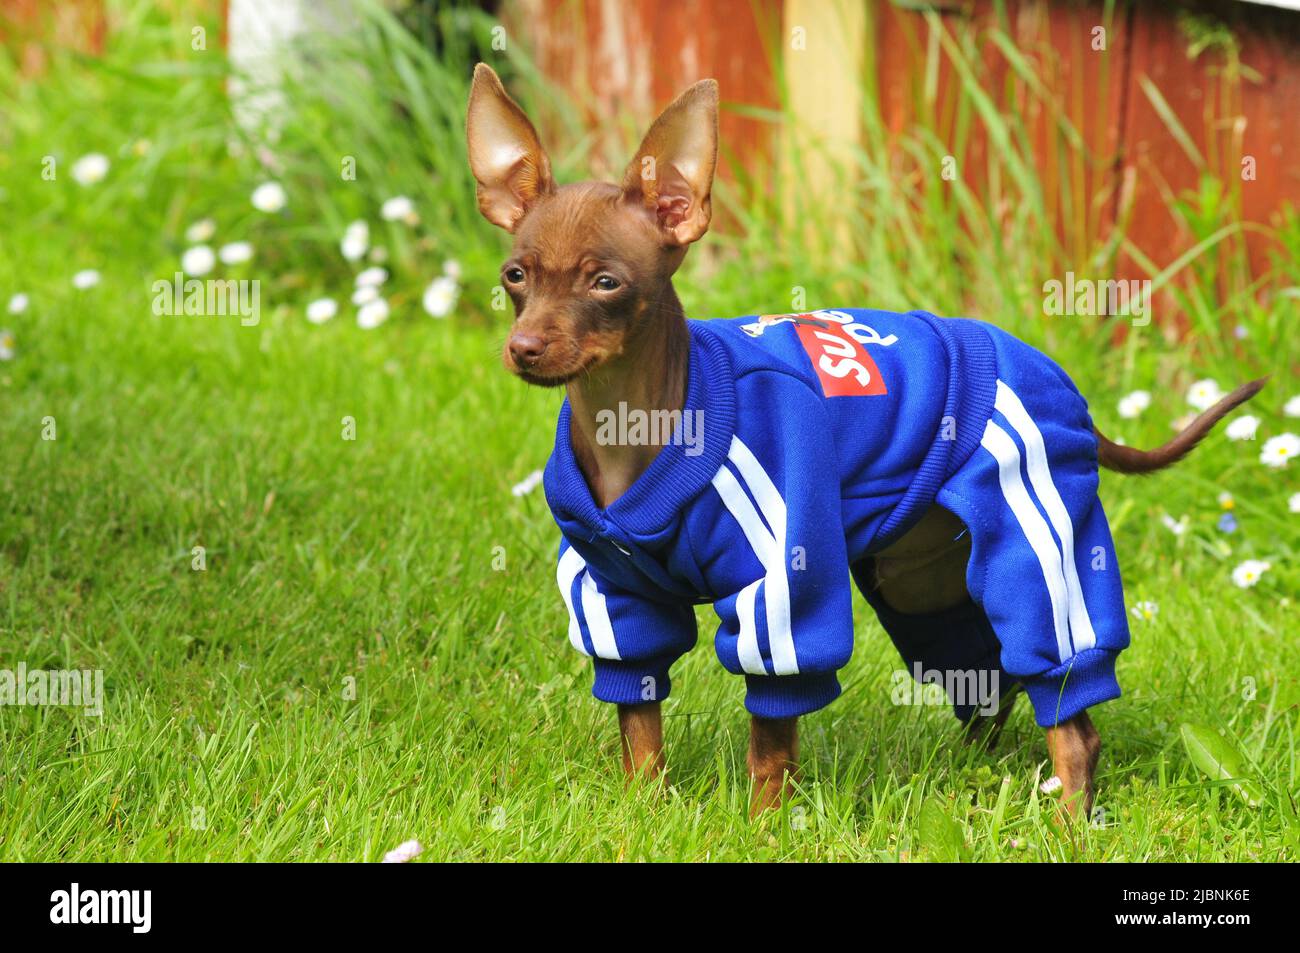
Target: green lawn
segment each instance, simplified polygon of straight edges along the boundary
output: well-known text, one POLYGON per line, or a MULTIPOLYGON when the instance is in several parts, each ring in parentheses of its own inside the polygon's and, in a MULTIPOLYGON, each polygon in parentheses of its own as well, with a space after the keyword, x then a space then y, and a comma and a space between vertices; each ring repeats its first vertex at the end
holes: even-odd
MULTIPOLYGON (((803 721, 803 794, 781 814, 748 820, 742 687, 711 655, 712 610, 700 610, 701 645, 678 665, 665 711, 671 790, 623 788, 613 712, 590 698, 588 662, 570 649, 554 577, 556 534, 540 490, 516 498, 510 488, 546 461, 560 394, 528 389, 502 371, 496 355, 508 318, 490 306, 503 240, 476 218, 458 130, 471 50, 463 44, 436 62, 383 20, 357 37, 374 82, 298 101, 269 171, 227 145, 237 136, 221 94, 219 53, 188 54, 188 27, 158 23, 132 3, 112 5, 135 23, 99 63, 58 58, 39 84, 0 78, 13 118, 0 134, 0 310, 16 291, 30 295, 25 312, 0 316, 14 336, 14 358, 0 363, 0 668, 103 669, 106 689, 101 719, 61 707, 0 707, 0 860, 376 860, 403 840, 420 839, 427 859, 902 859, 1277 860, 1294 856, 1300 831, 1295 812, 1300 657, 1295 623, 1300 515, 1287 511, 1300 461, 1276 470, 1258 462, 1264 439, 1300 427, 1282 408, 1296 391, 1297 344, 1300 226, 1279 234, 1277 265, 1250 297, 1218 288, 1219 244, 1169 280, 1179 294, 1158 298, 1194 328, 1189 340, 1138 328, 1118 347, 1094 318, 1043 318, 1037 286, 1066 267, 1044 247, 1031 205, 1003 243, 963 235, 933 195, 873 211, 857 239, 865 254, 830 262, 796 248, 765 250, 774 228, 755 202, 756 238, 708 237, 678 282, 689 311, 700 316, 785 310, 791 285, 807 287, 809 305, 921 306, 998 321, 1045 349, 1075 376, 1103 430, 1137 445, 1167 440, 1192 380, 1212 377, 1225 387, 1270 371, 1274 380, 1249 411, 1262 419, 1255 442, 1229 442, 1221 430, 1177 470, 1142 479, 1105 475, 1102 483, 1131 603, 1157 603, 1119 663, 1124 698, 1093 711, 1104 742, 1097 823, 1066 834, 1047 821, 1045 743, 1023 702, 993 754, 963 746, 947 711, 890 703, 896 653, 862 601, 856 602, 858 643, 838 702, 803 721), (254 262, 217 273, 262 280, 262 319, 153 314, 151 282, 173 276, 189 224, 208 215, 218 223, 213 243, 252 240, 254 262), (355 326, 351 267, 338 253, 345 224, 358 217, 389 252, 391 319, 372 331, 355 326), (1264 796, 1254 807, 1191 764, 1178 731, 1188 721, 1232 737, 1264 796), (448 257, 464 266, 460 302, 448 320, 428 317, 419 296, 448 257), (113 162, 104 182, 82 187, 68 173, 76 157, 97 150, 113 162), (268 216, 248 203, 253 187, 271 177, 285 183, 288 207, 268 216), (380 200, 410 194, 423 219, 416 228, 379 219, 380 200), (304 320, 305 304, 324 293, 340 299, 340 315, 319 327, 304 320), (1272 565, 1253 589, 1233 585, 1232 569, 1251 557, 1272 565), (1139 387, 1155 396, 1137 420, 1120 420, 1118 398, 1139 387), (1235 533, 1219 529, 1222 491, 1234 494, 1235 533), (70 281, 84 267, 103 272, 99 286, 79 292, 70 281), (342 155, 358 158, 357 181, 339 179, 342 155), (41 177, 43 155, 59 159, 54 181, 41 177), (1188 516, 1181 535, 1161 522, 1188 516)), ((560 162, 572 174, 585 164, 579 149, 560 162)))

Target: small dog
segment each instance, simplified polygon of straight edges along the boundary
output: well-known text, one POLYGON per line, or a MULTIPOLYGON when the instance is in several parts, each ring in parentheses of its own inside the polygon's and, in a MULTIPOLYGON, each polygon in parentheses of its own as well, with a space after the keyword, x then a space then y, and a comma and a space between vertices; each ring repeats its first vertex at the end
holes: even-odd
POLYGON ((688 322, 671 281, 688 248, 708 230, 717 147, 717 84, 709 79, 691 86, 655 120, 620 184, 588 182, 558 187, 535 129, 489 66, 476 66, 466 121, 469 159, 483 216, 514 235, 514 250, 500 272, 517 314, 502 356, 506 368, 532 385, 568 388, 543 485, 562 535, 557 574, 574 648, 593 658, 596 697, 618 705, 624 768, 630 776, 661 774, 664 764, 659 705, 669 690, 669 668, 697 639, 693 606, 709 601, 721 618, 714 645, 725 668, 746 677, 754 812, 781 802, 797 766, 797 717, 831 702, 852 647, 851 588, 861 590, 918 680, 942 679, 959 718, 995 737, 1020 690, 1030 697, 1069 813, 1090 812, 1100 741, 1086 709, 1120 694, 1113 667, 1129 636, 1118 565, 1097 493, 1098 465, 1124 473, 1148 473, 1180 460, 1224 415, 1260 390, 1262 379, 1234 390, 1159 450, 1142 451, 1115 444, 1094 430, 1084 400, 1061 369, 1029 346, 984 322, 854 309, 688 322))

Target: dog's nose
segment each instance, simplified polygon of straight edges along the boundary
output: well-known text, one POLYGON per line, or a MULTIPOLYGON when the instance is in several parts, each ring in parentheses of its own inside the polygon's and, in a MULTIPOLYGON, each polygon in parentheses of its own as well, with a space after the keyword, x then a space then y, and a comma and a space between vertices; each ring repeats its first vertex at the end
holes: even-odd
POLYGON ((547 342, 537 336, 519 333, 510 335, 509 344, 509 350, 516 363, 521 366, 531 366, 539 360, 547 348, 547 342))

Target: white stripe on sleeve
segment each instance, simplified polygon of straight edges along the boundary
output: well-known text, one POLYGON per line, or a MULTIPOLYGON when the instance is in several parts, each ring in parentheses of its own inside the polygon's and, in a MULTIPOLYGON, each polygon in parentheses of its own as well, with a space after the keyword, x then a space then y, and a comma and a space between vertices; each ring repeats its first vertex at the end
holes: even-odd
POLYGON ((1061 542, 1064 574, 1069 600, 1069 621, 1074 651, 1078 652, 1095 647, 1096 637, 1083 595, 1075 561, 1073 523, 1051 476, 1044 441, 1041 433, 1016 394, 1003 382, 998 380, 995 408, 1005 416, 1025 444, 1027 469, 1034 492, 1043 506, 1061 542))
POLYGON ((575 549, 568 547, 563 553, 558 561, 557 574, 557 582, 569 615, 569 638, 573 646, 584 655, 590 655, 582 640, 579 624, 572 597, 572 589, 575 578, 586 568, 585 561, 575 549))
POLYGON ((994 422, 989 420, 980 444, 993 455, 999 466, 998 478, 1002 492, 1038 560, 1049 594, 1059 658, 1063 662, 1072 656, 1068 630, 1068 598, 1059 551, 1045 521, 1030 498, 1021 476, 1019 451, 1011 437, 994 422))

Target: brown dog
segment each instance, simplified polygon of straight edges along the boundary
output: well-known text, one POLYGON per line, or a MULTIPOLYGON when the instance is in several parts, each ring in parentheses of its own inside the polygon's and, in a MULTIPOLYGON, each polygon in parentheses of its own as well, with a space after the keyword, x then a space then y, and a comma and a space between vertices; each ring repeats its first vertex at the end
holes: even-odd
MULTIPOLYGON (((597 414, 621 406, 679 412, 684 405, 690 349, 687 322, 671 281, 689 245, 704 235, 711 217, 710 194, 717 153, 717 84, 709 79, 693 85, 665 110, 651 127, 620 184, 589 182, 558 187, 534 128, 488 66, 475 68, 467 125, 470 164, 478 185, 478 204, 486 219, 514 234, 514 250, 502 269, 502 283, 512 297, 517 315, 502 356, 506 368, 533 385, 567 387, 573 453, 596 503, 604 509, 628 491, 659 454, 663 443, 620 444, 597 440, 597 414)), ((967 599, 966 571, 971 543, 959 519, 936 505, 901 538, 873 556, 874 583, 887 605, 904 614, 944 610, 967 599)), ((1085 711, 1047 729, 1047 747, 1070 812, 1090 811, 1100 739, 1085 711)), ((755 783, 753 810, 780 803, 797 765, 797 718, 753 718, 748 764, 755 783)), ((1262 380, 1237 388, 1158 451, 1141 451, 1117 445, 1096 433, 1100 466, 1126 473, 1144 473, 1167 466, 1184 456, 1223 415, 1258 392, 1262 380)), ((659 775, 664 769, 659 702, 618 706, 624 766, 629 775, 659 775)), ((1011 708, 1006 703, 991 718, 994 735, 1011 708)))

